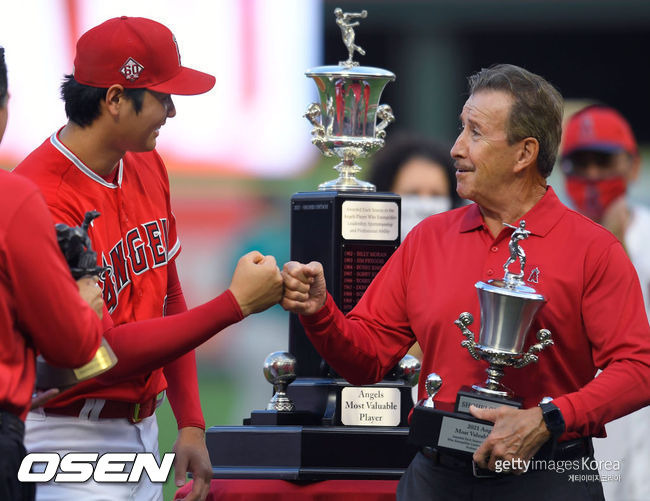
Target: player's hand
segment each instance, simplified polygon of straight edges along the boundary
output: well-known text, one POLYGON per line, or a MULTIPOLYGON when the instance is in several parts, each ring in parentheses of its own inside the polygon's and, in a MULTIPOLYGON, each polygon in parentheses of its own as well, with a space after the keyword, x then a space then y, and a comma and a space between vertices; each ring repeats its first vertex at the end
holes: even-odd
POLYGON ((233 274, 232 280, 229 288, 240 306, 244 317, 252 313, 261 312, 278 303, 282 297, 283 281, 274 256, 266 256, 257 251, 252 251, 241 257, 233 274))
POLYGON ((61 391, 57 388, 50 388, 50 389, 40 392, 35 393, 32 397, 30 405, 30 410, 36 409, 42 406, 49 401, 56 397, 61 391))
POLYGON ((77 284, 79 289, 79 292, 82 297, 97 314, 100 319, 102 319, 103 305, 102 291, 98 283, 98 278, 96 277, 85 276, 77 280, 77 284))
MULTIPOLYGON (((480 409, 474 406, 470 406, 470 412, 474 417, 495 423, 493 429, 473 455, 473 459, 478 466, 495 471, 496 467, 496 461, 507 461, 512 465, 512 460, 517 458, 526 461, 530 459, 551 436, 544 421, 541 409, 537 407, 526 409, 515 409, 509 406, 502 406, 495 409, 480 409)), ((524 473, 524 470, 512 470, 512 473, 519 474, 524 473)))
POLYGON ((629 225, 631 219, 629 207, 625 196, 621 196, 610 204, 605 210, 600 223, 617 237, 617 238, 623 245, 625 244, 624 239, 625 233, 629 225))
POLYGON ((186 475, 189 471, 193 475, 192 490, 184 499, 186 501, 203 501, 209 493, 210 483, 212 476, 212 467, 205 441, 205 433, 202 429, 194 427, 184 427, 179 430, 178 436, 173 448, 176 455, 174 461, 175 486, 181 488, 186 482, 186 475))
POLYGON ((327 295, 326 286, 322 264, 318 262, 313 261, 308 264, 304 264, 294 261, 285 264, 283 268, 282 275, 284 282, 284 295, 280 304, 284 309, 293 313, 305 315, 310 315, 320 310, 325 303, 327 295))

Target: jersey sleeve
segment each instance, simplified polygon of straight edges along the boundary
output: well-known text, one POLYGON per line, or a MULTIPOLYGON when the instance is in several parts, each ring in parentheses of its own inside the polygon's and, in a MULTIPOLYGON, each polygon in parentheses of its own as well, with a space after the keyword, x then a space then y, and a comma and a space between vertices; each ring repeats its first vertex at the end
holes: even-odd
POLYGON ((595 435, 603 424, 618 418, 650 403, 650 329, 644 307, 638 277, 622 246, 617 241, 599 255, 588 259, 585 264, 587 281, 582 296, 580 314, 588 336, 595 365, 603 371, 580 390, 558 397, 554 401, 564 416, 568 432, 583 436, 595 435))
POLYGON ((17 307, 17 320, 22 331, 29 334, 39 352, 53 365, 69 367, 78 367, 89 361, 98 349, 101 339, 102 325, 97 315, 79 294, 78 287, 71 274, 56 241, 54 226, 46 205, 39 192, 34 192, 17 210, 8 229, 7 242, 12 283, 16 284, 13 292, 17 307))
POLYGON ((409 326, 405 300, 406 278, 408 271, 404 269, 405 263, 403 256, 407 249, 401 245, 376 276, 355 308, 346 316, 340 311, 329 293, 324 307, 318 312, 309 316, 299 316, 307 335, 316 349, 334 369, 339 374, 353 384, 372 384, 380 381, 404 355, 416 340, 409 326))

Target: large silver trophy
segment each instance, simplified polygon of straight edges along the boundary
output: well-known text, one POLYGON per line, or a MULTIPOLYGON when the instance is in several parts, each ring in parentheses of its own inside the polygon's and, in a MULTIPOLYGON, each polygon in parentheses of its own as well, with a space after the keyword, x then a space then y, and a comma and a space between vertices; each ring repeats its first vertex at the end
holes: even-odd
POLYGON ((550 331, 544 328, 537 332, 538 343, 531 345, 525 353, 524 346, 527 334, 538 310, 545 303, 545 298, 534 289, 525 285, 523 280, 526 257, 518 242, 530 236, 530 231, 525 229, 526 222, 522 220, 518 227, 507 225, 514 229, 509 243, 510 257, 504 265, 505 274, 503 280, 491 280, 486 283, 481 281, 474 284, 478 291, 481 315, 481 324, 478 341, 468 327, 473 323, 472 314, 463 312, 455 322, 466 338, 460 345, 466 348, 474 359, 487 361, 489 366, 486 370, 488 377, 484 386, 472 385, 473 389, 480 393, 500 397, 512 398, 515 394, 500 382, 504 374, 503 368, 509 366, 520 368, 538 360, 537 353, 553 344, 550 331), (516 274, 510 273, 509 266, 519 260, 521 270, 516 274))
POLYGON ((415 407, 411 424, 411 436, 413 441, 421 446, 444 450, 457 454, 473 454, 490 432, 493 424, 472 417, 469 413, 470 404, 480 408, 494 408, 504 405, 520 408, 523 403, 501 381, 506 367, 520 368, 538 360, 538 353, 553 344, 550 331, 541 328, 537 333, 537 342, 525 350, 526 337, 536 314, 545 301, 543 296, 523 282, 526 255, 519 244, 531 234, 526 228, 526 223, 522 220, 518 226, 506 225, 514 229, 509 242, 510 256, 504 265, 504 279, 475 283, 480 302, 481 322, 478 340, 468 327, 473 323, 473 316, 467 312, 461 313, 455 323, 465 337, 461 344, 474 359, 488 361, 487 379, 483 386, 476 384, 462 388, 458 391, 455 406, 445 409, 443 405, 434 404, 435 395, 442 384, 442 378, 433 373, 428 376, 426 388, 429 398, 423 400, 415 407), (518 261, 520 265, 518 273, 511 273, 510 266, 518 261))
POLYGON ((312 142, 327 156, 338 156, 342 161, 334 167, 340 174, 337 179, 320 184, 318 189, 328 191, 376 191, 373 184, 356 179, 355 175, 361 169, 355 162, 356 158, 368 155, 384 146, 385 128, 395 120, 389 105, 378 105, 381 95, 387 83, 394 80, 395 76, 392 72, 379 68, 360 66, 353 58, 355 51, 365 56, 365 51, 355 43, 354 27, 358 26, 359 22, 353 20, 367 17, 367 11, 363 10, 359 13, 344 13, 339 7, 335 11, 336 21, 342 32, 344 43, 348 51, 348 59, 340 62, 338 66, 322 66, 308 70, 305 74, 314 80, 318 89, 320 102, 310 104, 305 115, 312 125, 312 142))

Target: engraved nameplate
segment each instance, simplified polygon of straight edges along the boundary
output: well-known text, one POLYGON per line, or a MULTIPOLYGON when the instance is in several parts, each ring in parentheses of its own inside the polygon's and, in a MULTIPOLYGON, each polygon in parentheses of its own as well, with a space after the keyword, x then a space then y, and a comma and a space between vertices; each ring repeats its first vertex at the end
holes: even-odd
POLYGON ((458 398, 456 411, 469 414, 469 409, 470 405, 474 405, 475 407, 483 409, 487 408, 494 409, 504 405, 506 405, 518 408, 521 406, 516 402, 511 403, 505 400, 498 401, 494 401, 478 398, 474 398, 464 395, 459 395, 458 398))
POLYGON ((492 426, 446 416, 442 418, 438 443, 439 446, 466 452, 473 453, 482 443, 491 431, 492 426))
POLYGON ((341 230, 343 238, 349 240, 380 240, 389 241, 398 239, 399 215, 398 203, 394 202, 374 201, 361 201, 347 200, 342 203, 342 215, 341 230))
POLYGON ((398 388, 356 387, 344 387, 341 393, 341 421, 344 425, 357 426, 398 426, 400 422, 401 411, 400 404, 400 392, 398 388))

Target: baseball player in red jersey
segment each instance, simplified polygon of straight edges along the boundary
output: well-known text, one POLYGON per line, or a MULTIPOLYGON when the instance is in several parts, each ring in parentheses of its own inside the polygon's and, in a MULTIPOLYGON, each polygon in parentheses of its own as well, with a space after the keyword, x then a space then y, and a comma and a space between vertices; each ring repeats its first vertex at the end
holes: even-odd
MULTIPOLYGON (((101 337, 102 327, 98 316, 80 296, 79 290, 101 315, 101 298, 93 278, 83 278, 76 285, 58 246, 51 217, 41 194, 33 183, 0 170, 0 470, 0 499, 29 501, 34 499, 34 484, 20 484, 17 473, 25 452, 23 444, 24 420, 28 411, 35 380, 35 357, 37 350, 52 364, 67 367, 79 367, 88 362, 97 351, 101 337)), ((0 141, 3 136, 7 121, 7 73, 4 57, 4 49, 0 47, 0 141)))
MULTIPOLYGON (((111 19, 85 33, 78 41, 73 75, 68 75, 61 88, 69 122, 29 155, 14 171, 35 181, 43 192, 56 222, 78 226, 87 210, 97 210, 102 214, 88 230, 100 265, 110 268, 102 281, 103 297, 108 312, 104 334, 118 356, 119 364, 103 378, 85 382, 48 404, 40 414, 32 413, 27 420, 26 444, 29 451, 158 452, 155 409, 165 388, 180 429, 175 448, 176 485, 183 485, 186 472, 191 472, 196 482, 188 499, 205 499, 212 473, 204 438, 204 423, 200 406, 193 348, 224 327, 278 302, 282 292, 282 280, 274 258, 253 251, 239 261, 229 289, 209 303, 187 311, 174 262, 181 249, 170 204, 169 185, 165 166, 155 149, 159 128, 176 113, 170 94, 201 94, 213 88, 215 77, 181 66, 176 40, 166 27, 149 19, 124 17, 111 19)), ((88 499, 162 499, 162 487, 143 480, 138 484, 38 484, 38 500, 79 498, 88 499)))

